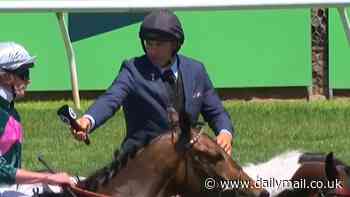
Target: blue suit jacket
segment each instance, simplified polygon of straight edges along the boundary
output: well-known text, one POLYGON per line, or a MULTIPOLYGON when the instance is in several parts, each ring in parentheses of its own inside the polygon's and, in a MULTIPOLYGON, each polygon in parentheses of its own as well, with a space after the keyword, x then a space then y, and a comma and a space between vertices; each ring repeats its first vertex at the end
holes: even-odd
MULTIPOLYGON (((122 105, 126 122, 127 133, 123 143, 123 148, 129 149, 132 146, 141 146, 160 134, 169 129, 169 122, 167 112, 168 101, 167 92, 161 77, 161 73, 158 67, 154 66, 145 55, 140 57, 134 58, 128 61, 124 61, 120 70, 119 74, 105 93, 96 100, 86 113, 92 116, 95 121, 95 125, 94 129, 98 127, 110 118, 122 105)), ((222 129, 227 129, 233 133, 234 129, 228 114, 224 109, 222 104, 214 89, 203 64, 192 59, 177 54, 179 68, 182 78, 184 90, 185 104, 185 110, 190 116, 192 122, 196 122, 201 114, 216 134, 222 129)))

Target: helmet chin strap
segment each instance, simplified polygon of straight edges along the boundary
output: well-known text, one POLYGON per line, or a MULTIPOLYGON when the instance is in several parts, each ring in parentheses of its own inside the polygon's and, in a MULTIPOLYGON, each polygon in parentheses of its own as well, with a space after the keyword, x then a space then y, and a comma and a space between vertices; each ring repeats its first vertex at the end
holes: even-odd
POLYGON ((13 102, 15 100, 17 96, 16 91, 14 85, 11 86, 13 97, 13 102))
POLYGON ((16 94, 14 86, 12 85, 10 89, 11 89, 12 97, 12 101, 10 103, 10 108, 14 108, 14 102, 16 98, 17 95, 16 94))

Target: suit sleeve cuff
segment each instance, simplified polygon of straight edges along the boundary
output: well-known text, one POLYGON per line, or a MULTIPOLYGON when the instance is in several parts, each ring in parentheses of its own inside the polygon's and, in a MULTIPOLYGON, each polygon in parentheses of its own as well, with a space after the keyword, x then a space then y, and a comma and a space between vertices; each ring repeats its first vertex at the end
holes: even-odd
POLYGON ((230 137, 233 137, 231 132, 229 130, 225 129, 221 129, 219 132, 219 134, 223 132, 228 134, 232 136, 230 137))
POLYGON ((91 124, 91 126, 88 131, 89 133, 92 129, 93 131, 93 129, 95 126, 95 120, 91 115, 87 114, 83 115, 83 117, 87 118, 87 120, 88 118, 91 124))

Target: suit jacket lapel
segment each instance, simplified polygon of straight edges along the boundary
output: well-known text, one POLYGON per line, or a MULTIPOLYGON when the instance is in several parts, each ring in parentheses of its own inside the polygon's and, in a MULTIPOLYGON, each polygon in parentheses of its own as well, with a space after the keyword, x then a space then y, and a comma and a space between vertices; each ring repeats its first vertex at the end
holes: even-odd
POLYGON ((161 106, 162 104, 165 108, 167 106, 168 100, 166 87, 165 87, 161 78, 161 74, 160 70, 157 67, 153 66, 146 56, 145 57, 145 65, 147 65, 148 69, 149 69, 147 73, 149 74, 149 80, 153 82, 149 83, 149 86, 154 93, 159 100, 160 98, 161 106))
POLYGON ((191 111, 190 106, 191 108, 190 102, 191 104, 193 85, 193 76, 191 68, 188 64, 187 66, 186 63, 182 57, 178 55, 179 72, 180 72, 182 76, 183 86, 185 95, 185 110, 186 112, 190 112, 191 111))
POLYGON ((161 98, 162 98, 163 106, 167 107, 167 106, 169 103, 169 96, 167 94, 167 90, 165 85, 161 78, 160 77, 158 81, 160 81, 155 85, 157 85, 157 89, 156 91, 161 98))

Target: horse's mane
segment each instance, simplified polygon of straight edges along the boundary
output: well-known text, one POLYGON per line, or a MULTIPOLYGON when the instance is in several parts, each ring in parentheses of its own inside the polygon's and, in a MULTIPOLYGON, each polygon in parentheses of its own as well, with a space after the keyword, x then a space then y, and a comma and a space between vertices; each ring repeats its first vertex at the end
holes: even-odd
POLYGON ((124 162, 119 161, 116 157, 119 153, 119 149, 118 149, 114 152, 114 157, 113 159, 110 163, 103 167, 97 170, 87 178, 83 181, 78 183, 79 187, 92 191, 96 192, 99 185, 103 185, 108 183, 110 179, 114 177, 127 162, 128 162, 129 158, 128 156, 126 157, 124 162))

